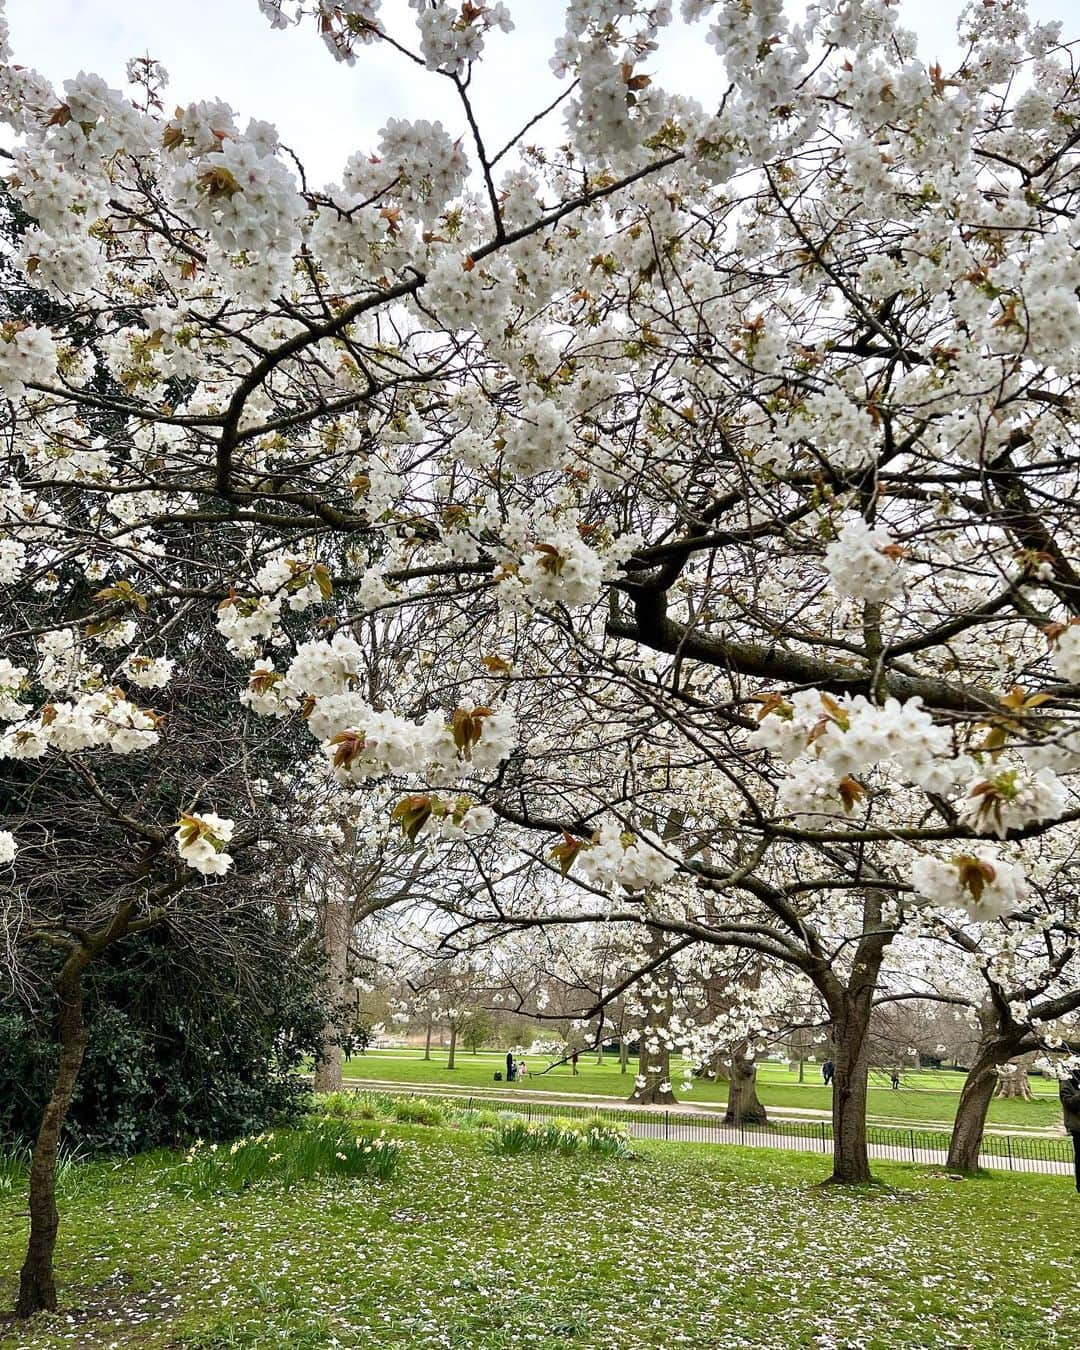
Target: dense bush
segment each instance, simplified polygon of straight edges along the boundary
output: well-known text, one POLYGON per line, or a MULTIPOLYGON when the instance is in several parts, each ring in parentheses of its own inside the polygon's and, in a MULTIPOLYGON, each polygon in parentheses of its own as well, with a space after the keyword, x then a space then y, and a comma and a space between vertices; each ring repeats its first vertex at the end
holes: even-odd
MULTIPOLYGON (((121 947, 90 968, 86 977, 88 1046, 64 1136, 67 1146, 83 1154, 125 1154, 202 1137, 219 1140, 257 1132, 273 1122, 296 1118, 306 1103, 306 1085, 294 1071, 319 1047, 323 1016, 318 988, 322 957, 304 932, 257 909, 228 917, 227 942, 214 951, 196 952, 164 930, 145 935, 126 952, 121 947)), ((0 1151, 19 1149, 33 1139, 55 1063, 50 1003, 31 1010, 10 996, 0 998, 0 1151)))

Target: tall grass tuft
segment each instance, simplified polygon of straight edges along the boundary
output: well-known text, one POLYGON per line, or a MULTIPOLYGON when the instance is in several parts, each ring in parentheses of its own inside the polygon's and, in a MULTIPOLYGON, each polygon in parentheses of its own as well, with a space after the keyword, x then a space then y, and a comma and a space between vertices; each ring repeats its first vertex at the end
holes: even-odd
POLYGON ((317 1095, 312 1101, 318 1116, 340 1119, 373 1120, 390 1113, 385 1109, 381 1110, 370 1094, 347 1092, 336 1092, 317 1095))
POLYGON ((439 1126, 444 1123, 445 1115, 443 1108, 435 1102, 421 1098, 400 1098, 393 1101, 393 1118, 400 1123, 428 1126, 439 1126))
POLYGON ((238 1140, 229 1145, 205 1144, 200 1141, 190 1148, 170 1183, 174 1191, 199 1200, 229 1193, 236 1194, 262 1183, 288 1189, 318 1176, 335 1175, 384 1181, 392 1178, 400 1159, 401 1145, 382 1136, 359 1135, 346 1123, 328 1119, 304 1129, 273 1132, 238 1140))
POLYGON ((567 1127, 567 1123, 557 1121, 545 1124, 533 1124, 517 1119, 504 1119, 493 1129, 486 1133, 485 1145, 490 1152, 502 1156, 555 1152, 567 1156, 583 1151, 606 1157, 621 1157, 629 1154, 628 1138, 624 1130, 605 1123, 583 1130, 579 1128, 567 1127))
POLYGON ((0 1198, 17 1194, 26 1189, 29 1160, 29 1148, 21 1148, 8 1153, 0 1153, 0 1198))
MULTIPOLYGON (((57 1157, 55 1182, 57 1194, 69 1201, 78 1197, 94 1179, 94 1171, 76 1151, 68 1147, 62 1147, 57 1157)), ((0 1198, 22 1193, 27 1189, 31 1150, 28 1144, 7 1154, 0 1154, 0 1198)))

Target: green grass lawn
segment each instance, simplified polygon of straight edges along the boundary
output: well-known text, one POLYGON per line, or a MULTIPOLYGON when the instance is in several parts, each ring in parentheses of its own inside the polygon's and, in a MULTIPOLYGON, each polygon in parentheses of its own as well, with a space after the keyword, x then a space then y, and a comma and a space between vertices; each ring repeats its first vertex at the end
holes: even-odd
MULTIPOLYGON (((522 1091, 516 1084, 495 1083, 492 1074, 502 1066, 503 1053, 485 1052, 475 1056, 458 1050, 455 1070, 446 1070, 446 1051, 432 1050, 432 1061, 424 1061, 420 1050, 407 1049, 391 1051, 373 1051, 354 1057, 345 1067, 346 1077, 390 1080, 406 1084, 465 1087, 492 1093, 522 1091)), ((963 1075, 954 1072, 928 1070, 901 1074, 902 1088, 892 1091, 886 1074, 874 1072, 869 1091, 869 1112, 871 1119, 950 1123, 954 1115, 963 1075)), ((579 1076, 573 1077, 569 1064, 541 1074, 546 1061, 532 1056, 524 1090, 629 1097, 637 1063, 631 1058, 629 1074, 621 1076, 616 1058, 597 1066, 594 1056, 582 1056, 579 1063, 579 1076)), ((830 1110, 832 1091, 823 1085, 818 1065, 806 1065, 804 1084, 783 1065, 764 1063, 759 1070, 759 1095, 766 1106, 830 1110)), ((1032 1078, 1035 1102, 994 1100, 990 1109, 990 1123, 1003 1126, 1053 1127, 1062 1124, 1056 1088, 1051 1082, 1032 1078)), ((681 1074, 677 1068, 672 1077, 676 1094, 688 1102, 725 1103, 727 1086, 696 1079, 691 1093, 681 1093, 681 1074)))
MULTIPOLYGON (((1006 1177, 956 1183, 933 1171, 882 1164, 879 1176, 896 1189, 849 1193, 814 1187, 826 1171, 821 1157, 730 1148, 634 1143, 635 1157, 611 1160, 588 1155, 492 1157, 479 1130, 389 1127, 406 1148, 397 1174, 386 1182, 324 1176, 287 1192, 261 1182, 243 1193, 198 1201, 169 1189, 180 1159, 164 1154, 120 1166, 84 1165, 68 1176, 58 1257, 63 1311, 16 1330, 0 1326, 2 1350, 127 1350, 304 1350, 396 1346, 426 1350, 611 1350, 818 1347, 834 1350, 961 1350, 1073 1350, 1080 1342, 1080 1199, 1064 1178, 1006 1177)), ((20 1196, 0 1197, 0 1299, 10 1302, 25 1232, 20 1196)))

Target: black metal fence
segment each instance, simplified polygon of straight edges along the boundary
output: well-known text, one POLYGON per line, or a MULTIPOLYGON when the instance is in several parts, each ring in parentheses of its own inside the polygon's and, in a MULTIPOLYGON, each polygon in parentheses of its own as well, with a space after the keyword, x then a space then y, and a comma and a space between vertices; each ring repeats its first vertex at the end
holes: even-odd
MULTIPOLYGON (((396 1091, 358 1087, 354 1090, 372 1097, 433 1099, 472 1111, 512 1112, 537 1121, 577 1120, 600 1116, 606 1121, 624 1126, 636 1138, 751 1147, 767 1147, 830 1153, 833 1145, 832 1124, 826 1120, 774 1119, 763 1125, 727 1125, 718 1113, 570 1104, 517 1100, 508 1096, 495 1097, 405 1089, 396 1091)), ((1073 1173, 1073 1147, 1069 1138, 987 1134, 982 1141, 981 1165, 988 1168, 1013 1171, 1073 1173)), ((948 1131, 870 1125, 867 1130, 867 1141, 872 1157, 931 1165, 945 1165, 950 1138, 948 1131)))

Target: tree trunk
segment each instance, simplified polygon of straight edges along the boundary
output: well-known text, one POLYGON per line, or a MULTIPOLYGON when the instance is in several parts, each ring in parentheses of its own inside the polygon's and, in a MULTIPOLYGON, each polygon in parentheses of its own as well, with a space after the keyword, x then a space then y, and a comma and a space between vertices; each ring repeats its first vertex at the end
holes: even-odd
POLYGON ((600 1042, 598 1046, 597 1055, 597 1060, 596 1062, 598 1067, 604 1065, 604 1047, 603 1042, 600 1042))
POLYGON ((433 1017, 429 1010, 427 1018, 426 1027, 425 1048, 423 1058, 424 1061, 430 1061, 431 1057, 431 1047, 433 1023, 433 1017))
POLYGON ((855 951, 849 981, 844 985, 832 973, 814 980, 830 1012, 834 1070, 832 1087, 833 1170, 830 1182, 840 1184, 867 1184, 872 1181, 866 1135, 868 1060, 868 1037, 874 997, 885 952, 894 932, 883 920, 884 894, 872 888, 865 891, 863 903, 863 932, 855 951))
POLYGON ((450 1023, 450 1037, 447 1067, 448 1071, 456 1068, 455 1060, 458 1030, 456 1022, 450 1023))
POLYGON ((321 1051, 314 1070, 314 1087, 316 1092, 324 1093, 340 1091, 343 1085, 341 1035, 341 1021, 344 1005, 348 948, 351 931, 352 907, 348 902, 326 901, 322 918, 322 937, 326 963, 326 983, 325 992, 330 1011, 324 1026, 321 1051))
POLYGON ((997 1083, 997 1094, 1004 1099, 1010 1099, 1031 1101, 1033 1098, 1026 1066, 1018 1062, 1012 1072, 1002 1075, 997 1083))
POLYGON ((663 1048, 657 1056, 642 1057, 640 1077, 644 1079, 643 1086, 635 1086, 635 1090, 629 1100, 636 1104, 673 1104, 677 1101, 671 1087, 669 1072, 669 1052, 663 1048))
POLYGON ((55 1195, 55 1172, 61 1132, 70 1104, 83 1059, 87 1037, 83 1014, 82 972, 90 956, 80 950, 68 958, 57 979, 59 1060, 51 1094, 43 1113, 32 1155, 29 1182, 30 1230, 27 1253, 21 1271, 16 1316, 22 1319, 42 1310, 55 1311, 57 1304, 53 1258, 59 1224, 55 1195))
POLYGON ((963 1085, 952 1131, 946 1165, 951 1168, 966 1172, 976 1171, 979 1166, 980 1151, 989 1107, 999 1080, 996 1071, 998 1060, 992 1049, 984 1043, 980 1048, 973 1065, 969 1071, 963 1085))
POLYGON ((628 1066, 629 1048, 628 1041, 624 1036, 620 1040, 620 1054, 619 1058, 620 1066, 620 1074, 625 1075, 628 1071, 628 1066))
POLYGON ((833 1165, 832 1182, 863 1185, 871 1181, 866 1135, 868 1059, 867 1035, 871 1006, 872 987, 856 992, 847 991, 839 1017, 834 1016, 833 1034, 835 1074, 832 1085, 833 1165))
POLYGON ((740 1126, 744 1124, 763 1124, 767 1122, 767 1113, 756 1092, 756 1060, 737 1055, 730 1061, 728 1073, 729 1082, 727 1107, 724 1118, 724 1124, 740 1126))
MULTIPOLYGON (((630 1101, 637 1104, 673 1104, 675 1100, 670 1081, 670 1028, 674 1005, 671 969, 665 964, 653 973, 650 979, 642 983, 639 992, 641 1000, 639 1031, 639 1070, 630 1101)), ((654 932, 650 940, 648 950, 650 956, 660 956, 664 941, 662 934, 654 932)))
POLYGON ((798 1081, 801 1085, 804 1083, 805 1061, 801 1056, 798 1062, 798 1081))

